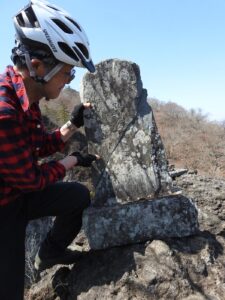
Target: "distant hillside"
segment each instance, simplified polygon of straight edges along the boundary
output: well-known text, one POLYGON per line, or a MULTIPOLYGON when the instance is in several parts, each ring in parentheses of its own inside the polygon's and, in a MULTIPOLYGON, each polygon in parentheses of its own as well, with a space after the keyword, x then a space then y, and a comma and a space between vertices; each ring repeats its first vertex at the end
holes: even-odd
POLYGON ((184 167, 192 169, 196 169, 203 174, 208 174, 212 176, 225 176, 225 124, 208 121, 207 116, 202 114, 202 112, 193 110, 187 111, 182 107, 172 102, 162 102, 156 99, 149 99, 149 102, 153 110, 159 132, 163 140, 169 162, 178 167, 184 167))

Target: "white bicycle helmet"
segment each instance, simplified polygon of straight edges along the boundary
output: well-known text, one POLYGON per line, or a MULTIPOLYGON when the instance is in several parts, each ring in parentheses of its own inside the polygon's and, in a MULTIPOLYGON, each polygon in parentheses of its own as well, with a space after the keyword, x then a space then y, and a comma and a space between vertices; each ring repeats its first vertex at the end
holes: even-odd
POLYGON ((17 37, 21 43, 28 46, 37 43, 45 47, 47 46, 55 58, 60 62, 79 67, 85 67, 91 72, 95 72, 95 68, 90 55, 89 42, 85 32, 81 26, 64 10, 43 0, 30 0, 29 4, 17 13, 14 17, 14 25, 17 33, 17 37))

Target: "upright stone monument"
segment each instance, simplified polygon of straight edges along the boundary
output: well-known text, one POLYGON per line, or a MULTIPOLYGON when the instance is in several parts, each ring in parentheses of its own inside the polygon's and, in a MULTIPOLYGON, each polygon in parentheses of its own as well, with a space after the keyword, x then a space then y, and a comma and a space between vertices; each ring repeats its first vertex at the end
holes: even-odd
POLYGON ((88 141, 89 152, 98 154, 101 158, 93 168, 93 181, 95 188, 95 194, 93 200, 93 206, 86 211, 83 219, 84 229, 89 240, 91 248, 98 249, 150 239, 155 233, 158 237, 169 236, 179 236, 193 234, 198 229, 197 218, 197 211, 192 202, 183 196, 177 197, 164 197, 169 194, 172 181, 167 169, 168 165, 162 141, 158 132, 152 110, 147 100, 147 91, 143 88, 138 65, 131 62, 111 59, 100 63, 96 67, 96 73, 92 74, 88 73, 83 77, 81 92, 81 98, 83 102, 91 102, 94 108, 85 114, 85 128, 88 141), (179 222, 177 211, 184 227, 174 226, 174 214, 179 222), (169 232, 165 226, 170 226, 169 232), (164 198, 159 198, 162 194, 164 198))

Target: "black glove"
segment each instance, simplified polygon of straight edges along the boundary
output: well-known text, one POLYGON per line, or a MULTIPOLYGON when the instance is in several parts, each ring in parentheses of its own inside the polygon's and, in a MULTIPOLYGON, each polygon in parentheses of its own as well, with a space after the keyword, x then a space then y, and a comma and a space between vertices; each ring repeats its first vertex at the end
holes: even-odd
POLYGON ((79 152, 73 152, 73 153, 69 155, 71 156, 75 156, 77 159, 77 164, 75 165, 79 166, 90 167, 93 161, 97 160, 97 157, 95 155, 89 154, 82 154, 79 152))
POLYGON ((76 105, 73 110, 71 114, 71 120, 70 118, 71 123, 75 125, 78 128, 84 125, 83 114, 83 110, 84 112, 85 106, 82 104, 78 104, 80 105, 76 105))

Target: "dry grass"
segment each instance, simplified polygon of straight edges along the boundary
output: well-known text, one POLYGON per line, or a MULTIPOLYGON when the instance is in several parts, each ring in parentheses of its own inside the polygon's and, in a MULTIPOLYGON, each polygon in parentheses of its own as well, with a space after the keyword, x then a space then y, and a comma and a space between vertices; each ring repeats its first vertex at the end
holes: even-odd
POLYGON ((148 99, 153 110, 159 132, 162 138, 164 144, 169 162, 178 167, 184 167, 190 169, 197 169, 200 173, 218 177, 225 177, 225 128, 224 123, 209 122, 206 115, 203 115, 201 111, 196 111, 194 110, 188 111, 176 104, 171 102, 164 103, 156 99, 148 99))

